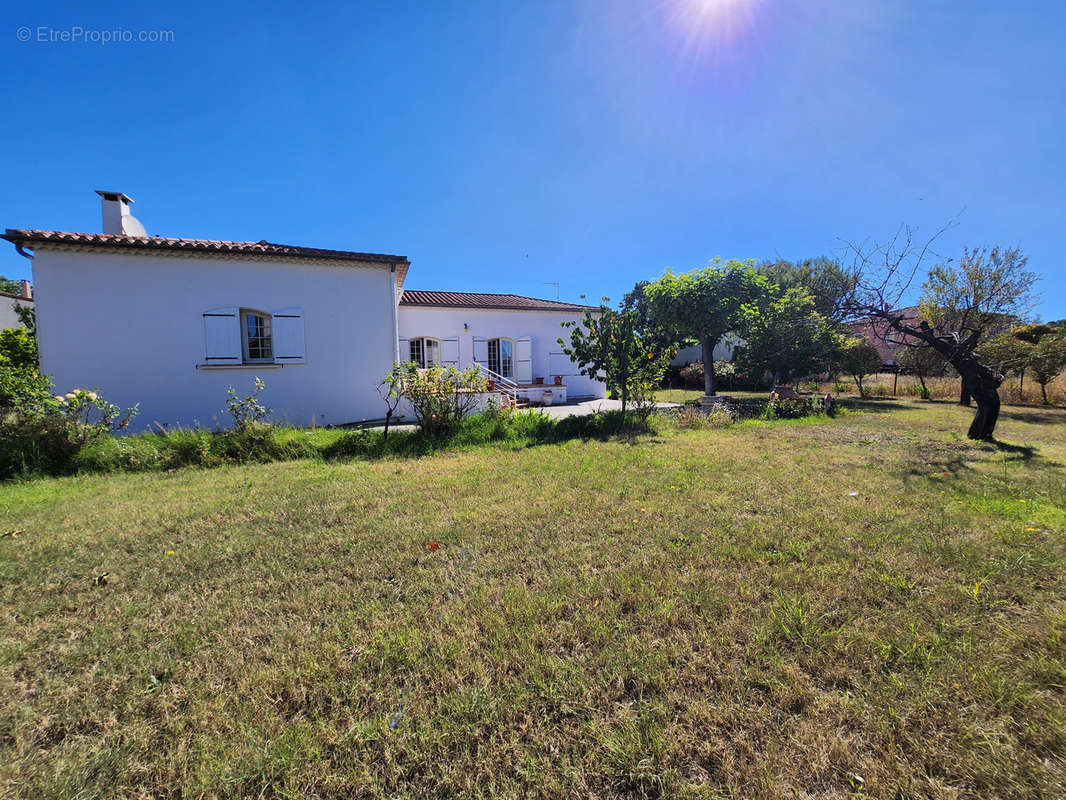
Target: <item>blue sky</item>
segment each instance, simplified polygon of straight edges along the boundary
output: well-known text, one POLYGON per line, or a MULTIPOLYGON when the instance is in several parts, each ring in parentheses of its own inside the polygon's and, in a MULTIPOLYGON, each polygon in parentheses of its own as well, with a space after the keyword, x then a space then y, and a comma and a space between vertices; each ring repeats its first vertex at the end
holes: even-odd
MULTIPOLYGON (((831 0, 589 0, 435 3, 181 3, 154 10, 136 4, 8 3, 0 54, 8 101, 1 137, 0 226, 99 231, 98 187, 124 191, 137 200, 134 211, 152 235, 268 241, 405 254, 413 261, 410 288, 511 292, 552 297, 559 281, 563 299, 619 297, 637 280, 704 265, 709 258, 801 258, 836 253, 842 239, 885 239, 904 223, 928 232, 958 215, 958 224, 938 246, 944 256, 957 256, 964 245, 1021 246, 1043 278, 1042 317, 1066 318, 1066 261, 1062 258, 1066 185, 1066 4, 1058 2, 831 0), (173 30, 170 43, 38 42, 76 26, 89 30, 173 30), (31 29, 31 42, 18 41, 21 26, 31 29)), ((27 278, 29 264, 6 245, 0 252, 0 274, 27 278)))

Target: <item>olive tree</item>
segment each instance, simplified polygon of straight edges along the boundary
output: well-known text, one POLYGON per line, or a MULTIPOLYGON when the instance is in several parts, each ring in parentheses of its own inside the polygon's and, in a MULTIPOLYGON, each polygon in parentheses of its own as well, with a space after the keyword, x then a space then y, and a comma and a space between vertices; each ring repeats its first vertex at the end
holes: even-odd
POLYGON ((847 244, 858 282, 845 307, 852 316, 881 321, 896 334, 934 348, 960 374, 964 394, 976 400, 977 410, 968 432, 969 439, 992 440, 999 414, 1002 377, 980 354, 978 346, 983 340, 1028 315, 1034 303, 1033 287, 1038 277, 1027 269, 1027 259, 1019 249, 967 248, 957 263, 949 260, 931 267, 921 287, 918 319, 907 313, 903 305, 928 261, 936 257, 932 247, 946 227, 924 242, 916 241, 911 229, 905 229, 881 245, 847 244))

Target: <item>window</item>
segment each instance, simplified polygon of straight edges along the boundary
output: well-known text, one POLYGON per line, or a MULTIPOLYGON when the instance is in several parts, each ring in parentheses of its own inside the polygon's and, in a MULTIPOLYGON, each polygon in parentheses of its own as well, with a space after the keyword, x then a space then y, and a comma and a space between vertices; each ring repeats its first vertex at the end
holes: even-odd
POLYGON ((278 364, 283 365, 306 363, 303 308, 287 307, 270 312, 248 308, 222 307, 203 312, 205 362, 203 366, 224 367, 246 365, 278 364))
POLYGON ((513 341, 509 339, 504 338, 488 339, 488 369, 503 377, 514 379, 513 341))
POLYGON ((441 365, 440 350, 441 346, 439 340, 425 337, 410 339, 410 360, 418 364, 420 368, 427 368, 441 365))
POLYGON ((252 310, 242 309, 241 313, 243 358, 245 362, 269 362, 274 360, 272 328, 272 318, 270 314, 252 310))

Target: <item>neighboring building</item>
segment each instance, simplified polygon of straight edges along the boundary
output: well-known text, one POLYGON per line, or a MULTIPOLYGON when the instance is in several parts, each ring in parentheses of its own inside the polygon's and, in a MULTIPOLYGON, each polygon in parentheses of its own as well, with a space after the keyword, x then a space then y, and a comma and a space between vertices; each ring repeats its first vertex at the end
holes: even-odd
MULTIPOLYGON (((848 328, 853 336, 865 338, 869 344, 877 350, 881 357, 883 366, 891 371, 898 367, 898 353, 911 341, 909 337, 894 330, 885 319, 865 318, 849 323, 848 328)), ((898 309, 902 321, 910 325, 916 325, 920 320, 917 305, 898 309)))
POLYGON ((560 321, 579 318, 585 307, 507 296, 402 291, 410 262, 405 256, 332 250, 276 244, 150 237, 128 211, 132 200, 120 193, 101 192, 104 234, 8 229, 3 238, 32 251, 41 367, 53 379, 58 392, 80 387, 99 389, 108 400, 123 407, 139 403, 141 412, 136 427, 227 423, 222 414, 228 385, 246 394, 258 375, 268 383, 262 399, 278 420, 298 425, 355 423, 380 419, 385 411, 377 386, 396 358, 407 360, 417 339, 427 352, 462 367, 474 361, 512 372, 516 381, 562 373, 573 394, 604 396, 602 385, 574 375, 577 369, 558 360, 560 321), (491 305, 491 298, 511 297, 512 303, 491 305))
POLYGON ((23 327, 21 320, 16 311, 17 306, 28 307, 32 308, 34 304, 32 288, 29 281, 23 280, 20 294, 11 294, 0 292, 0 330, 10 328, 19 328, 23 327))

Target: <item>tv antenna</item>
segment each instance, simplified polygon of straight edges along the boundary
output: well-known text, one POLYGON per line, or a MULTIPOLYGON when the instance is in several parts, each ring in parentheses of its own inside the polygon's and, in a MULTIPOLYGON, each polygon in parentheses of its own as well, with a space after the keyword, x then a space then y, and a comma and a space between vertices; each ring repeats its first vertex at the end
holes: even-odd
POLYGON ((556 295, 555 299, 557 302, 560 298, 560 282, 545 282, 544 286, 545 285, 552 286, 555 288, 555 295, 556 295))

